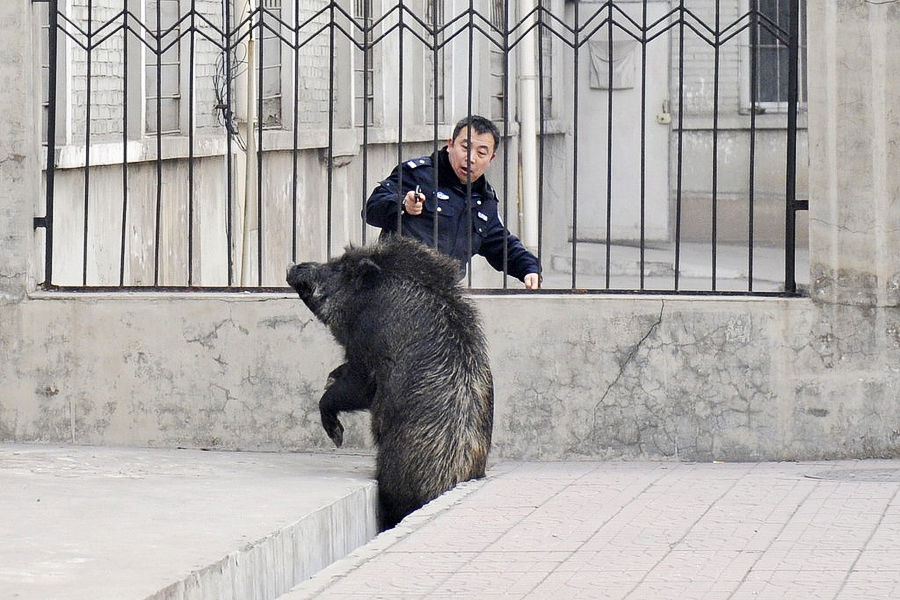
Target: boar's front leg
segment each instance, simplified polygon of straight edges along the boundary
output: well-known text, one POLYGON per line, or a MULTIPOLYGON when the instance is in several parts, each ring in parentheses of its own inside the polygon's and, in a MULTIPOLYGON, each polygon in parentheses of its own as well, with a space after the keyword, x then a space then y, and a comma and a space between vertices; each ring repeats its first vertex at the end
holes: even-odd
POLYGON ((369 409, 375 390, 375 381, 362 367, 346 362, 335 369, 329 374, 325 391, 319 403, 321 419, 323 427, 336 446, 341 447, 343 440, 343 427, 338 418, 338 413, 369 409))

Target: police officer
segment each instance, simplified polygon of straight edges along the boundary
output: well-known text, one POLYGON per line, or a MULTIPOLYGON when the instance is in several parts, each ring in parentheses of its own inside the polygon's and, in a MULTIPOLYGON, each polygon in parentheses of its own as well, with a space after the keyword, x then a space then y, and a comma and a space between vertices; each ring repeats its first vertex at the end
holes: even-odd
POLYGON ((499 203, 495 191, 486 180, 484 174, 496 156, 496 149, 499 143, 499 132, 494 124, 484 117, 473 115, 458 122, 449 143, 434 155, 409 160, 393 170, 390 176, 379 184, 367 200, 365 211, 365 222, 382 229, 382 237, 399 232, 433 247, 437 238, 437 248, 457 260, 463 274, 471 255, 478 254, 484 256, 492 267, 501 272, 504 267, 504 244, 506 248, 507 273, 523 281, 529 291, 540 287, 540 266, 536 257, 526 249, 519 239, 508 231, 501 221, 498 212, 499 203), (437 187, 433 184, 435 160, 438 167, 437 187), (467 201, 470 182, 471 186, 471 201, 467 201))

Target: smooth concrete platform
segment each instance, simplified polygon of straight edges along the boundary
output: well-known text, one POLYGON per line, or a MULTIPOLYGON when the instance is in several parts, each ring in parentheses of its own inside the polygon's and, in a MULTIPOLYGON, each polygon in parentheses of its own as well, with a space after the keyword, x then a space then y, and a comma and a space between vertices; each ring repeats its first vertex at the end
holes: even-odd
POLYGON ((655 463, 506 463, 492 469, 485 481, 462 484, 280 599, 469 599, 520 598, 558 600, 590 599, 669 600, 789 600, 824 599, 897 600, 900 590, 900 459, 815 463, 703 464, 655 463))
POLYGON ((35 600, 144 600, 244 600, 274 598, 330 563, 374 537, 376 487, 371 478, 374 460, 371 456, 328 454, 281 454, 0 444, 0 599, 35 600))

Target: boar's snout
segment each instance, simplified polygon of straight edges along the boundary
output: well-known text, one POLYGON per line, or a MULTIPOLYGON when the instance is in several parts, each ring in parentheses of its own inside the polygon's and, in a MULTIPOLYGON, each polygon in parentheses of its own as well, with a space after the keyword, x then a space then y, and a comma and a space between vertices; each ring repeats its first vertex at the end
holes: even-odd
POLYGON ((287 283, 293 288, 302 296, 310 294, 315 286, 317 277, 318 267, 317 263, 302 263, 290 266, 287 272, 287 283))

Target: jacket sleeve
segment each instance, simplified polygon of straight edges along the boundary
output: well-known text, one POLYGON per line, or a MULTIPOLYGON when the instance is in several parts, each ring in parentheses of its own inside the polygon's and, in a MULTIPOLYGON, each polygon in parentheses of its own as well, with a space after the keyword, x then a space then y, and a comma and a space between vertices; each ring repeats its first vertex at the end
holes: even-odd
POLYGON ((541 272, 539 261, 532 253, 527 250, 519 239, 505 228, 498 220, 495 226, 491 227, 484 239, 479 253, 486 258, 490 265, 497 270, 502 272, 504 267, 504 241, 507 251, 507 273, 522 281, 527 274, 541 272))
POLYGON ((378 184, 367 200, 363 212, 364 219, 370 225, 392 231, 396 229, 397 220, 401 207, 402 197, 409 191, 415 189, 416 184, 415 173, 404 162, 402 167, 395 167, 389 176, 378 184), (400 187, 400 178, 401 168, 403 179, 402 191, 400 187))

